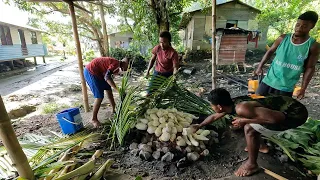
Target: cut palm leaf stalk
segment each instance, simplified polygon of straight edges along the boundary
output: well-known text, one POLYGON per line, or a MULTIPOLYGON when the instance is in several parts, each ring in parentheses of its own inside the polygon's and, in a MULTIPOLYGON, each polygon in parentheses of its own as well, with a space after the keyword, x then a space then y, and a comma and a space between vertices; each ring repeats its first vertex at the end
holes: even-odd
POLYGON ((69 172, 69 169, 73 169, 71 170, 70 170, 71 172, 76 165, 76 163, 72 163, 74 164, 70 164, 64 167, 60 172, 58 176, 58 178, 63 176, 68 172, 69 172))
POLYGON ((100 157, 103 153, 103 151, 101 150, 97 150, 89 161, 84 164, 78 168, 62 176, 55 179, 56 180, 65 180, 79 176, 91 173, 95 167, 95 163, 96 159, 100 157))
MULTIPOLYGON (((49 153, 49 151, 38 151, 37 155, 29 161, 34 163, 35 165, 33 168, 35 171, 40 168, 45 166, 55 161, 61 154, 74 147, 78 146, 80 142, 94 138, 100 135, 98 134, 78 134, 80 135, 75 135, 74 139, 70 138, 65 139, 65 141, 61 140, 56 144, 63 144, 62 148, 56 149, 56 151, 53 151, 54 153, 48 157, 44 159, 43 157, 44 157, 46 153, 49 153)), ((54 147, 57 147, 57 145, 53 144, 49 144, 48 146, 44 146, 43 149, 47 149, 49 150, 54 147)))
POLYGON ((90 179, 91 180, 99 180, 103 175, 106 170, 109 169, 114 162, 114 160, 110 159, 106 161, 98 170, 90 179))
POLYGON ((92 172, 95 167, 95 159, 91 159, 93 160, 90 160, 86 163, 78 168, 62 176, 55 179, 56 180, 65 180, 78 176, 92 172))

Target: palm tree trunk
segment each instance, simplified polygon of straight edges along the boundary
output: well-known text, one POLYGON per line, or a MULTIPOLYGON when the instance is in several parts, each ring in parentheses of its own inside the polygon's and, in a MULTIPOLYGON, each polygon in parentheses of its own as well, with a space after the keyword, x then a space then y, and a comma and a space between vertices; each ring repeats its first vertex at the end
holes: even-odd
POLYGON ((0 137, 12 161, 16 166, 15 166, 21 178, 27 179, 29 180, 33 180, 35 179, 34 174, 29 164, 26 156, 22 150, 22 149, 18 141, 13 128, 10 120, 6 110, 1 95, 0 97, 0 137))

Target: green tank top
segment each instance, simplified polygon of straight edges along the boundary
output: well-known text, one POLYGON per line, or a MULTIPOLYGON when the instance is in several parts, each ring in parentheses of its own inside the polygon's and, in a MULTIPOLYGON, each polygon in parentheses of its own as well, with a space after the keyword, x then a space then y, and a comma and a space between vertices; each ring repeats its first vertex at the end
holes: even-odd
POLYGON ((287 34, 279 46, 276 51, 276 55, 269 69, 267 74, 263 80, 264 83, 273 88, 279 90, 287 92, 293 92, 295 85, 299 81, 301 73, 304 71, 304 64, 306 59, 307 59, 309 54, 309 50, 311 46, 316 40, 310 37, 308 40, 301 44, 294 44, 292 41, 292 34, 287 34))

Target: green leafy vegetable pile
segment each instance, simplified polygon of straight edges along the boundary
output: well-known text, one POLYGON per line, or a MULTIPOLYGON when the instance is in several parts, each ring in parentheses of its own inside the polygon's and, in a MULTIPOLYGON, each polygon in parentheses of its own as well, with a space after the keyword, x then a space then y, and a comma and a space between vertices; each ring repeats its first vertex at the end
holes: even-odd
POLYGON ((320 120, 314 120, 309 118, 305 124, 294 129, 288 130, 275 136, 266 139, 268 139, 278 145, 288 156, 292 161, 298 161, 302 163, 306 168, 316 175, 320 175, 320 120))

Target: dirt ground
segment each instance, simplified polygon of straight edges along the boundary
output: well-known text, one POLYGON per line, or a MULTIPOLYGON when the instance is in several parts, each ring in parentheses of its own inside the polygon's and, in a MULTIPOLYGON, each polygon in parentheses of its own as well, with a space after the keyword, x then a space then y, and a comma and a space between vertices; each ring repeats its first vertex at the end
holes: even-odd
MULTIPOLYGON (((37 75, 18 83, 7 83, 6 87, 1 86, 0 90, 4 88, 8 91, 12 86, 12 92, 3 97, 8 112, 18 109, 24 106, 30 106, 35 107, 35 110, 28 112, 25 116, 13 119, 13 125, 18 136, 28 133, 47 134, 51 131, 61 132, 60 128, 55 116, 56 112, 47 114, 44 114, 43 110, 49 103, 55 103, 66 108, 69 107, 78 107, 82 108, 82 99, 80 81, 77 65, 73 64, 68 64, 47 74, 37 75)), ((135 157, 129 154, 125 147, 120 155, 115 155, 116 163, 114 167, 115 175, 110 179, 132 179, 139 175, 144 177, 144 179, 253 179, 274 179, 262 172, 248 178, 236 178, 233 173, 247 157, 247 153, 243 151, 246 143, 242 132, 231 132, 229 137, 224 138, 219 146, 213 148, 210 157, 197 162, 183 169, 177 169, 174 163, 165 163, 157 161, 142 161, 139 157, 135 157)), ((190 63, 186 66, 195 67, 196 71, 191 75, 186 75, 180 79, 190 91, 201 94, 204 99, 211 88, 210 62, 199 62, 197 63, 190 63)), ((259 154, 258 162, 261 166, 289 179, 311 179, 305 177, 299 173, 297 168, 291 163, 281 163, 273 152, 266 154, 259 154)), ((302 101, 307 107, 309 111, 310 117, 317 118, 320 116, 320 96, 318 89, 320 86, 319 66, 318 65, 316 73, 309 86, 306 96, 302 101)), ((221 77, 217 81, 219 87, 223 87, 229 90, 232 96, 247 95, 247 89, 221 77)), ((232 66, 226 67, 222 67, 219 72, 230 74, 246 81, 254 68, 250 67, 254 62, 250 62, 247 69, 247 73, 240 72, 230 72, 232 66)), ((99 113, 100 120, 105 121, 111 116, 110 104, 105 99, 99 113)), ((91 112, 85 114, 81 108, 81 115, 86 127, 90 127, 91 112)), ((92 94, 88 88, 89 104, 93 103, 92 94)), ((140 80, 136 77, 131 80, 135 82, 140 80)), ((116 92, 114 97, 118 98, 116 92)), ((119 82, 119 77, 115 82, 119 82)))

